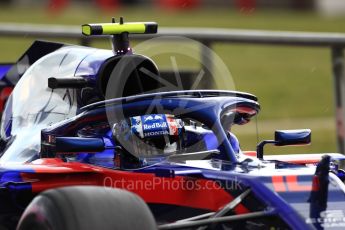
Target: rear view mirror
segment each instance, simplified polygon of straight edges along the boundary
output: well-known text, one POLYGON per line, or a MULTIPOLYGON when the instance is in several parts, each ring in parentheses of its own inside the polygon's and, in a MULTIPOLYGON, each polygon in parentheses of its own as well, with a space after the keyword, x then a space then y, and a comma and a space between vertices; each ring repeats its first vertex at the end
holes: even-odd
POLYGON ((275 145, 278 146, 298 145, 305 145, 310 144, 311 140, 311 130, 309 129, 299 129, 297 130, 279 130, 275 131, 275 145))
POLYGON ((55 137, 51 136, 47 139, 41 142, 41 148, 41 154, 40 152, 42 158, 52 157, 56 157, 56 154, 77 154, 82 152, 91 153, 95 153, 100 152, 105 150, 105 144, 102 138, 93 138, 73 137, 55 137))
POLYGON ((102 139, 103 138, 92 138, 72 137, 56 137, 56 144, 55 149, 56 153, 70 153, 75 152, 73 153, 80 152, 99 152, 105 150, 104 143, 102 139))
POLYGON ((263 149, 266 144, 273 144, 277 146, 281 146, 300 145, 306 145, 311 143, 311 130, 309 129, 299 129, 297 130, 279 130, 275 131, 275 140, 265 140, 258 144, 257 147, 257 158, 262 159, 263 159, 264 152, 263 149))

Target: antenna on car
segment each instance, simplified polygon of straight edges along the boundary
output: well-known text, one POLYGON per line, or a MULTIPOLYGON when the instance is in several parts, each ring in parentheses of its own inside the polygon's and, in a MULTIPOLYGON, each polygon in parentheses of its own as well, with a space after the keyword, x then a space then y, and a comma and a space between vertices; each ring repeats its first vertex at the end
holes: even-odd
POLYGON ((115 19, 113 16, 111 23, 90 24, 86 24, 82 25, 82 33, 87 36, 100 35, 112 35, 112 48, 115 56, 116 55, 132 54, 132 50, 129 43, 129 34, 152 34, 157 33, 158 28, 158 24, 155 22, 133 22, 125 23, 123 17, 120 17, 119 22, 120 23, 116 23, 115 19))
MULTIPOLYGON (((119 55, 129 53, 127 54, 132 54, 132 49, 130 48, 128 32, 123 32, 119 34, 114 34, 112 37, 112 46, 114 54, 115 54, 119 55)), ((120 20, 119 25, 123 25, 124 23, 123 17, 120 17, 120 20)), ((115 23, 115 18, 112 19, 113 23, 115 23)))

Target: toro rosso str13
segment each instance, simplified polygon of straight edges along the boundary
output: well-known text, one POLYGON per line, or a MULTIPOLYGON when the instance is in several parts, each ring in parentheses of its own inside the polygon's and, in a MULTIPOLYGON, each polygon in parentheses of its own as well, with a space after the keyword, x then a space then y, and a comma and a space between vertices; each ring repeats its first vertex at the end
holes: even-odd
POLYGON ((86 47, 36 41, 26 54, 35 56, 29 61, 30 67, 20 73, 7 65, 2 81, 10 81, 14 75, 19 79, 5 106, 1 122, 0 157, 0 229, 202 229, 343 229, 345 225, 345 199, 344 172, 341 168, 344 156, 340 154, 327 154, 264 156, 263 148, 266 143, 280 146, 310 144, 311 130, 284 130, 276 131, 274 140, 259 142, 256 152, 246 152, 241 150, 236 136, 230 132, 232 126, 245 124, 258 114, 260 107, 256 97, 248 93, 214 90, 190 90, 174 91, 162 90, 159 70, 150 58, 132 53, 127 36, 131 33, 157 33, 157 23, 124 23, 122 19, 119 23, 93 24, 82 25, 84 35, 112 35, 113 51, 86 47))

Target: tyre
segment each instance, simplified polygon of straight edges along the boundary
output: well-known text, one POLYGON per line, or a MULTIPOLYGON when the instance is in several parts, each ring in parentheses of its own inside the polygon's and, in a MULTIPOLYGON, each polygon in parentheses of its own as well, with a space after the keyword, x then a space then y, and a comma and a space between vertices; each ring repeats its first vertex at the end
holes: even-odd
POLYGON ((105 230, 109 229, 134 230, 152 230, 157 228, 153 215, 143 200, 136 195, 127 191, 118 189, 90 186, 74 186, 48 190, 38 195, 29 205, 24 212, 19 222, 17 230, 44 230, 48 229, 53 230, 90 230, 100 229, 105 230))

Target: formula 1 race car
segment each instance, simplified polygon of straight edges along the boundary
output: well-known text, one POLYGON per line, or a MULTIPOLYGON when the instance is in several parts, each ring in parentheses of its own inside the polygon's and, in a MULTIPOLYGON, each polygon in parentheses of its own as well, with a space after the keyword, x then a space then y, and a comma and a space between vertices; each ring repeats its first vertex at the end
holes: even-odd
POLYGON ((157 33, 157 23, 124 23, 121 18, 120 23, 90 24, 82 25, 84 35, 112 35, 113 51, 79 46, 36 41, 27 53, 35 53, 35 60, 22 74, 8 67, 2 81, 10 81, 14 75, 19 79, 6 103, 1 122, 0 138, 0 229, 235 229, 343 229, 345 225, 345 174, 342 168, 345 157, 340 154, 316 154, 264 156, 263 146, 267 144, 280 146, 309 144, 311 140, 311 130, 279 130, 275 132, 275 139, 259 143, 256 151, 248 152, 242 151, 238 140, 231 130, 232 126, 245 124, 258 114, 260 107, 256 97, 251 94, 233 91, 209 90, 192 90, 170 91, 161 86, 160 73, 154 62, 147 57, 133 53, 129 45, 128 35, 132 33, 157 33))

